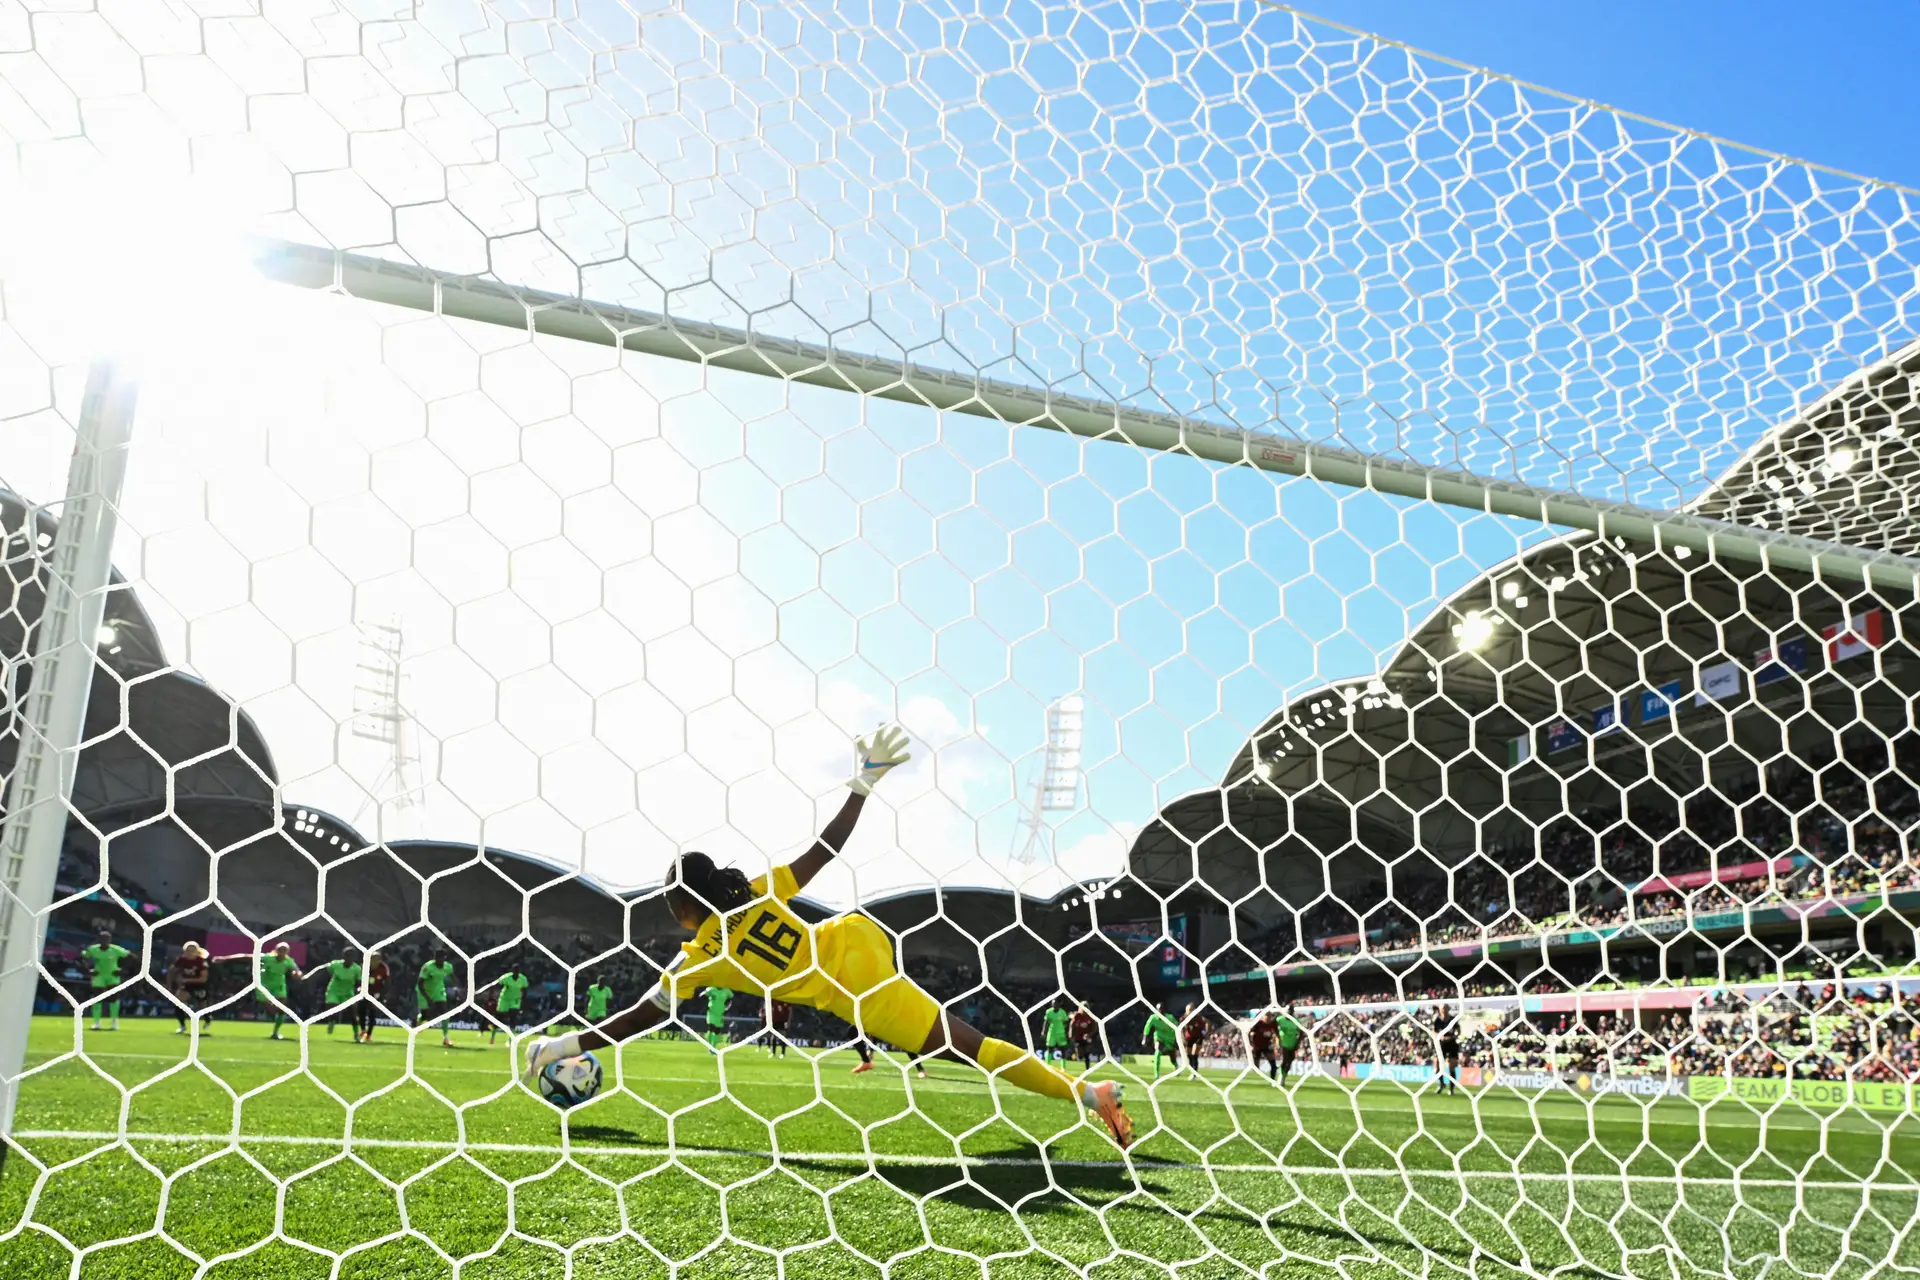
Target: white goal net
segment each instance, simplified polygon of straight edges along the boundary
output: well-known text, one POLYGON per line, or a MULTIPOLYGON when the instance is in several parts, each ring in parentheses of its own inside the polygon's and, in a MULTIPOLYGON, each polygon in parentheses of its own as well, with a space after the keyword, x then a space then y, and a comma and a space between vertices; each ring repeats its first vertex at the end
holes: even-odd
POLYGON ((1269 6, 373 3, 0 4, 0 1126, 0 1275, 13 1276, 1713 1276, 1906 1274, 1920 1205, 1918 622, 1916 196, 1558 97, 1269 6), (789 904, 809 930, 877 924, 902 975, 960 1022, 1079 1081, 1123 1084, 1132 1144, 1042 1089, 1030 1060, 936 1061, 809 1000, 707 984, 650 1033, 598 1051, 605 1086, 562 1111, 517 1073, 526 1039, 640 1009, 689 939, 665 883, 689 850, 756 876, 797 861, 840 807, 857 737, 894 722, 913 742, 836 857, 789 904))

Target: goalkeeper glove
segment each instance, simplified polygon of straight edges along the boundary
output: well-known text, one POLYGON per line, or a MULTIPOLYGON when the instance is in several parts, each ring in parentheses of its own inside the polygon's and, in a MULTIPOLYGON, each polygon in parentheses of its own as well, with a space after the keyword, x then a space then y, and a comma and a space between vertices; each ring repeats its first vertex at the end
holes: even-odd
POLYGON ((851 790, 863 797, 869 795, 878 781, 894 768, 909 761, 908 739, 904 731, 897 726, 885 726, 868 737, 855 740, 858 757, 858 770, 848 784, 851 790))

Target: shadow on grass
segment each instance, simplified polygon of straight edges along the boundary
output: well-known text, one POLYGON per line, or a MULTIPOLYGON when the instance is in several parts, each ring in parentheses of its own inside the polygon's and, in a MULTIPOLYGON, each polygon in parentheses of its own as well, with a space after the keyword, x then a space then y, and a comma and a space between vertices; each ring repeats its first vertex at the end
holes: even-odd
MULTIPOLYGON (((593 1124, 571 1123, 566 1130, 574 1143, 591 1143, 609 1146, 622 1146, 640 1148, 660 1147, 665 1145, 664 1136, 649 1137, 624 1128, 593 1124)), ((555 1139, 557 1146, 560 1135, 556 1130, 555 1139)), ((743 1150, 737 1153, 742 1155, 753 1154, 743 1150)), ((703 1153, 713 1149, 701 1148, 703 1153)))
MULTIPOLYGON (((1142 1193, 1160 1198, 1168 1207, 1134 1204, 1135 1212, 1164 1212, 1223 1246, 1231 1234, 1258 1233, 1270 1242, 1308 1236, 1329 1246, 1318 1260, 1332 1266, 1343 1252, 1365 1249, 1385 1264, 1441 1258, 1463 1275, 1474 1275, 1476 1267, 1491 1268, 1503 1276, 1529 1273, 1539 1262, 1508 1253, 1501 1241, 1472 1241, 1457 1223, 1427 1238, 1391 1224, 1378 1210, 1368 1209, 1365 1215, 1380 1220, 1378 1228, 1356 1228, 1341 1224, 1325 1209, 1301 1205, 1301 1217, 1260 1216, 1210 1206, 1193 1213, 1177 1206, 1195 1197, 1196 1186, 1175 1186, 1164 1175, 1200 1172, 1176 1163, 1136 1159, 1134 1167, 1063 1162, 1049 1167, 1038 1163, 1042 1153, 1036 1146, 975 1154, 998 1163, 957 1166, 881 1164, 868 1169, 837 1161, 782 1160, 783 1167, 806 1168, 844 1177, 869 1173, 910 1198, 978 1212, 1035 1215, 1083 1212, 1142 1193)), ((1555 1276, 1590 1280, 1620 1280, 1620 1275, 1570 1258, 1552 1267, 1555 1276)), ((1199 1194, 1217 1206, 1215 1191, 1210 1186, 1199 1194)), ((1315 1251, 1292 1244, 1286 1246, 1313 1259, 1315 1251)), ((1568 1239, 1565 1247, 1577 1258, 1578 1248, 1568 1239)))
MULTIPOLYGON (((980 1213, 1034 1215, 1080 1213, 1144 1193, 1174 1206, 1195 1196, 1196 1186, 1177 1186, 1168 1175, 1202 1175, 1206 1172, 1177 1162, 1136 1157, 1131 1168, 1117 1160, 1108 1165, 1064 1160, 1048 1165, 1038 1146, 1013 1146, 969 1155, 983 1162, 965 1165, 865 1163, 852 1153, 845 1160, 785 1155, 778 1160, 780 1168, 810 1173, 835 1184, 862 1177, 873 1177, 912 1199, 980 1213)), ((1508 1254, 1499 1241, 1474 1243, 1457 1223, 1425 1240, 1407 1229, 1391 1227, 1379 1211, 1368 1207, 1366 1215, 1380 1219, 1381 1227, 1358 1229, 1340 1224, 1326 1208, 1302 1206, 1300 1217, 1258 1216, 1208 1206, 1196 1212, 1136 1204, 1137 1212, 1164 1212, 1195 1229, 1212 1228, 1222 1234, 1256 1232, 1270 1241, 1307 1237, 1329 1246, 1317 1261, 1335 1266, 1343 1251, 1366 1250, 1390 1266, 1393 1259, 1441 1259, 1462 1275, 1474 1275, 1476 1264, 1508 1275, 1530 1271, 1529 1260, 1508 1254)), ((660 1148, 664 1141, 610 1125, 571 1125, 572 1140, 613 1147, 660 1148)), ((685 1152, 683 1160, 733 1159, 771 1162, 763 1149, 709 1146, 685 1152)), ((1585 1280, 1619 1280, 1618 1274, 1570 1260, 1553 1267, 1555 1276, 1585 1280)), ((1212 1188, 1200 1191, 1200 1196, 1218 1206, 1212 1188)), ((1315 1251, 1287 1246, 1313 1259, 1315 1251)))

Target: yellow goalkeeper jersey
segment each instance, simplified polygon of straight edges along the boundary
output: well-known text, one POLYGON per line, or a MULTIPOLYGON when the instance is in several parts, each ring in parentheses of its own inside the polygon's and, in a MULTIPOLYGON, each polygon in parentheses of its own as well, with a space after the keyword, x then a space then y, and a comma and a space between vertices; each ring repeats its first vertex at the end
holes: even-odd
POLYGON ((660 1006, 690 999, 701 986, 744 991, 827 1011, 861 1029, 863 1034, 916 1052, 926 1043, 941 1013, 939 1004, 896 970, 893 941, 881 926, 859 914, 842 915, 811 926, 794 914, 787 904, 799 889, 789 866, 781 866, 750 882, 756 900, 727 913, 708 917, 670 971, 662 976, 660 1006))
POLYGON ((676 1001, 688 1000, 700 987, 722 987, 764 996, 770 994, 791 1003, 812 1004, 810 996, 828 987, 817 968, 814 929, 791 911, 787 903, 799 890, 790 867, 784 865, 750 881, 755 900, 728 913, 709 916, 692 940, 682 945, 682 958, 666 977, 676 1001))

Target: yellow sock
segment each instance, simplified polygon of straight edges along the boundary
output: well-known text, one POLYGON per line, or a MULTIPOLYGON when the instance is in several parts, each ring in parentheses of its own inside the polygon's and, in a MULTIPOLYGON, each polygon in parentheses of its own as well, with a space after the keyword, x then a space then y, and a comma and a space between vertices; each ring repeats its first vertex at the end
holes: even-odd
POLYGON ((1069 1077, 1045 1064, 1028 1052, 1010 1043, 987 1037, 982 1044, 979 1056, 980 1065, 1004 1082, 1026 1090, 1061 1100, 1074 1101, 1077 1097, 1077 1086, 1069 1077))

